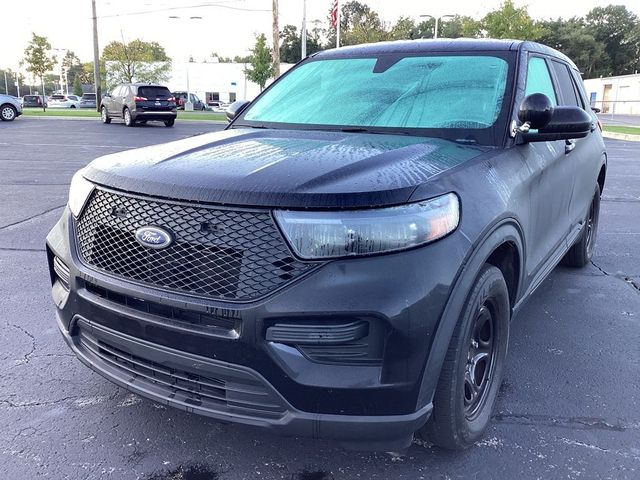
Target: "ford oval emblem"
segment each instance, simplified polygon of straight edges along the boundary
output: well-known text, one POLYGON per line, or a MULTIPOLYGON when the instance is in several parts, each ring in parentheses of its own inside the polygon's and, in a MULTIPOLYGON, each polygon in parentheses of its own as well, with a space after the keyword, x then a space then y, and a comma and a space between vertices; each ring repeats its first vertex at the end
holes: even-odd
POLYGON ((173 243, 173 235, 168 231, 162 228, 154 226, 144 226, 136 230, 135 235, 137 242, 146 247, 157 249, 162 249, 167 247, 173 243))

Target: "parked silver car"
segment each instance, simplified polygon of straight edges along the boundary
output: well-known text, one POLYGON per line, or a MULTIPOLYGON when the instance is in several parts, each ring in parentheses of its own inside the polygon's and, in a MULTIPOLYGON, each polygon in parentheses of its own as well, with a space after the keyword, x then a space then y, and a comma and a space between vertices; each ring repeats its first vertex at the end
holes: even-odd
POLYGON ((10 95, 0 94, 0 119, 3 121, 13 121, 14 119, 22 114, 22 105, 19 98, 10 95))
POLYGON ((75 95, 53 94, 55 95, 50 96, 48 102, 49 108, 69 108, 73 109, 76 108, 80 108, 80 97, 75 95))

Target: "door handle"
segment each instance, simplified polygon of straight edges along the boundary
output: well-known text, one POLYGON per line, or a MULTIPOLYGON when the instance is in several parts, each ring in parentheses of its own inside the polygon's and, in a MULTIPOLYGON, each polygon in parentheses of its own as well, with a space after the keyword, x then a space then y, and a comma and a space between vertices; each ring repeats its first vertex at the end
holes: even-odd
POLYGON ((565 154, 568 154, 575 148, 576 144, 575 145, 575 140, 566 140, 565 143, 565 154))

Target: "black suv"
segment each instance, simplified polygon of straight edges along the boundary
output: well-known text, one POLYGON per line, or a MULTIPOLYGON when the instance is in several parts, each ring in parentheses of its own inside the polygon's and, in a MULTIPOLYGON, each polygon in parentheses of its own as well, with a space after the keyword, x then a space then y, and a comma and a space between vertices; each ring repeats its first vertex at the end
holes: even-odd
POLYGON ((504 371, 510 320, 559 262, 575 267, 585 266, 593 254, 607 158, 602 138, 576 66, 560 52, 531 42, 482 40, 418 41, 353 46, 314 54, 283 75, 251 103, 237 102, 230 107, 231 123, 225 131, 99 158, 73 176, 67 209, 46 240, 59 329, 80 360, 115 383, 153 400, 211 417, 269 428, 282 433, 334 438, 347 445, 377 449, 406 448, 415 432, 446 448, 465 448, 479 439, 490 419, 504 371))
POLYGON ((177 115, 175 98, 168 88, 164 86, 144 83, 121 84, 114 88, 112 92, 105 94, 101 102, 100 109, 102 122, 106 124, 111 123, 111 119, 115 117, 123 119, 126 126, 133 127, 137 122, 144 123, 151 120, 162 121, 168 127, 173 127, 177 115))

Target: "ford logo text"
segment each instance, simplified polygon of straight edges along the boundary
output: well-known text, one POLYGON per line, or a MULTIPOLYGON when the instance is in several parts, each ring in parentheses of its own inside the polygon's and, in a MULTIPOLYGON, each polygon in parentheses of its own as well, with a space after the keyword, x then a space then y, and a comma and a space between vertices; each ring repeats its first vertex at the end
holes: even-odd
POLYGON ((153 226, 145 226, 136 230, 135 235, 137 242, 146 247, 156 249, 162 249, 167 247, 173 243, 173 235, 168 231, 162 228, 153 226))

